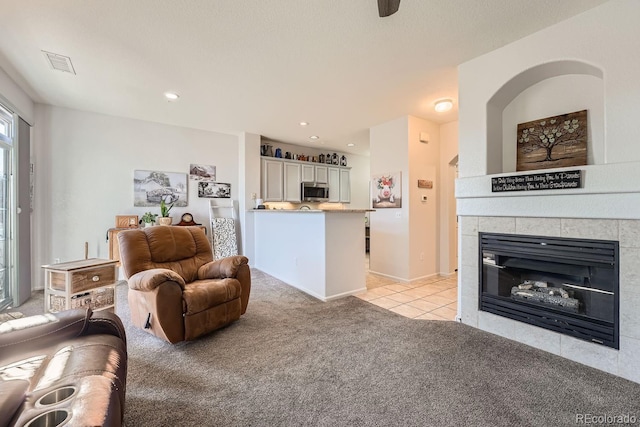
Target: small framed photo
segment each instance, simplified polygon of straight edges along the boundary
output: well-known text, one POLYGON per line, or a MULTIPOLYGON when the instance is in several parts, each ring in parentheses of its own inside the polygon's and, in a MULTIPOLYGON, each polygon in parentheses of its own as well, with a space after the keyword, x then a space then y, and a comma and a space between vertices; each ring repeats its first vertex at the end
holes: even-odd
POLYGON ((116 228, 137 228, 138 226, 138 216, 136 215, 117 215, 116 218, 116 228))

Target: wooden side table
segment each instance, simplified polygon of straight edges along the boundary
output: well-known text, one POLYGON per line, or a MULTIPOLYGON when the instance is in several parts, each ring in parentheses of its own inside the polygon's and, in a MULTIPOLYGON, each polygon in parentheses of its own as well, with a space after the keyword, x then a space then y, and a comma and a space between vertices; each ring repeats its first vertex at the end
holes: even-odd
POLYGON ((70 309, 90 306, 94 310, 115 310, 115 287, 117 283, 117 261, 93 258, 89 259, 42 266, 45 273, 45 311, 54 312, 70 309))

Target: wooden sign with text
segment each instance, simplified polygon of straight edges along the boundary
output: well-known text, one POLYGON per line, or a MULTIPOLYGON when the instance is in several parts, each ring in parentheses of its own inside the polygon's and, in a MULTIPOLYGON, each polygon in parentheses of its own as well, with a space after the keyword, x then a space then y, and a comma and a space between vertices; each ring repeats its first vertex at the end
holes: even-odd
POLYGON ((582 187, 582 170, 573 170, 569 171, 542 173, 491 178, 492 192, 523 191, 548 190, 569 189, 582 187))

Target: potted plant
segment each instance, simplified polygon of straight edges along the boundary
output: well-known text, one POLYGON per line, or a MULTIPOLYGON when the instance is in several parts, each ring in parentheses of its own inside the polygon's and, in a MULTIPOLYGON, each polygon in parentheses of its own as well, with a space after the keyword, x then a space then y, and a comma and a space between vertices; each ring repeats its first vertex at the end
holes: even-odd
POLYGON ((160 218, 158 218, 158 221, 160 225, 171 225, 172 221, 172 217, 169 217, 169 213, 172 208, 174 204, 173 202, 171 205, 167 205, 164 199, 162 199, 160 203, 160 218))
POLYGON ((146 212, 141 218, 140 223, 145 225, 143 226, 147 227, 152 226, 154 222, 155 222, 158 215, 150 212, 146 212))

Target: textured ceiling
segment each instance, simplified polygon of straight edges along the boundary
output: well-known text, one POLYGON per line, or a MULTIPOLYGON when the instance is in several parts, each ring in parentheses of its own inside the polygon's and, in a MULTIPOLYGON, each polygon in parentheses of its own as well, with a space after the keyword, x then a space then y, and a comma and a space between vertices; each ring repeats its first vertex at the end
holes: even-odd
POLYGON ((38 102, 119 116, 228 133, 251 132, 279 141, 303 145, 316 145, 359 154, 368 154, 368 128, 405 115, 412 115, 442 123, 457 119, 457 65, 605 2, 600 0, 401 0, 399 13, 380 19, 375 0, 0 0, 0 66, 38 102), (50 70, 41 49, 71 57, 77 75, 50 70), (433 112, 434 100, 447 97, 455 99, 454 109, 444 115, 433 112), (162 97, 167 90, 180 93, 180 101, 169 103, 162 97), (309 142, 309 135, 320 135, 319 142, 309 142), (304 129, 297 124, 305 120, 311 124, 304 129))

